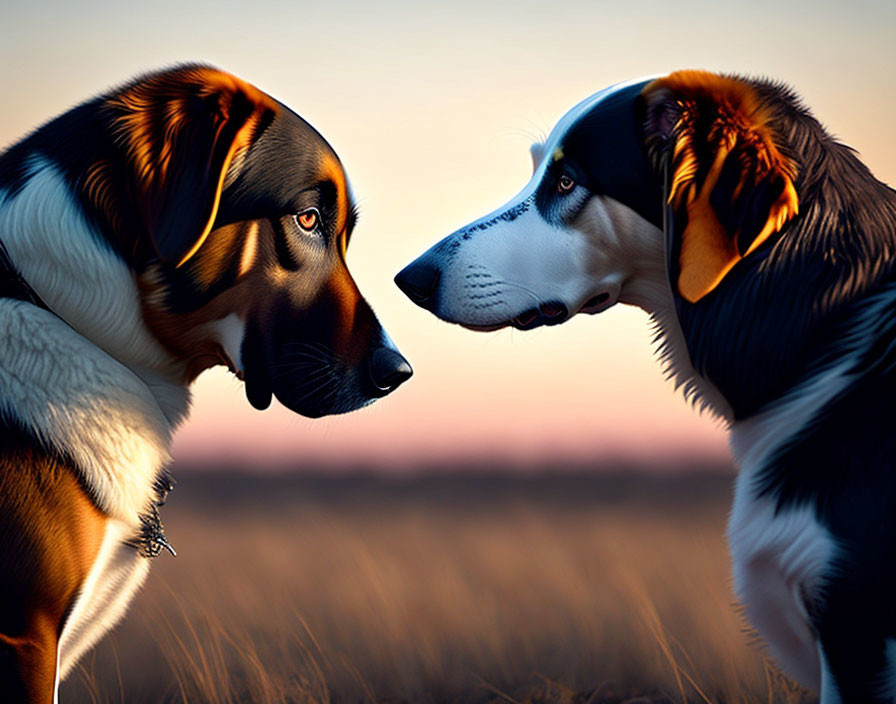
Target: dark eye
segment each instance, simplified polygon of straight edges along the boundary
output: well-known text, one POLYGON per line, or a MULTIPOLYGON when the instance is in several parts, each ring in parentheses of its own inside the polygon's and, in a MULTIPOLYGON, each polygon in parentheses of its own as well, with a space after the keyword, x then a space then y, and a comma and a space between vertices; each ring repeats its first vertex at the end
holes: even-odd
POLYGON ((296 222, 303 231, 310 233, 315 231, 319 223, 319 211, 315 208, 310 208, 297 214, 295 217, 296 222))
POLYGON ((559 193, 564 194, 568 193, 573 190, 576 184, 574 180, 570 176, 566 174, 562 174, 558 181, 557 188, 559 193))

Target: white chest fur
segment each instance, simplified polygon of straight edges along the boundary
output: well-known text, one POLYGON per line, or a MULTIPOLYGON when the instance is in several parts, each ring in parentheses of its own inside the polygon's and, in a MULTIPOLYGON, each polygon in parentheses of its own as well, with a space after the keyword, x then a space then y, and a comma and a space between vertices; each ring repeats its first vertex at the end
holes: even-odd
POLYGON ((187 413, 190 392, 177 382, 178 368, 144 325, 133 271, 92 232, 60 174, 44 160, 35 159, 24 187, 12 197, 0 192, 0 238, 16 268, 55 314, 11 299, 0 302, 0 326, 5 338, 0 351, 0 400, 22 424, 46 443, 73 458, 102 509, 112 517, 135 528, 154 495, 153 481, 166 462, 172 429, 187 413))
POLYGON ((188 394, 181 382, 183 371, 144 325, 134 272, 92 229, 75 202, 68 186, 54 166, 39 158, 32 160, 28 178, 21 191, 11 197, 0 191, 0 239, 17 269, 53 312, 93 344, 124 365, 147 384, 170 425, 178 425, 188 410, 188 394))
POLYGON ((122 542, 130 537, 130 526, 113 519, 107 523, 105 534, 98 554, 67 620, 59 642, 59 678, 64 679, 81 656, 98 641, 101 636, 120 620, 134 594, 144 581, 149 570, 150 560, 141 556, 134 548, 122 542))
POLYGON ((803 685, 818 691, 825 675, 825 668, 803 604, 803 596, 818 594, 831 563, 837 557, 838 547, 828 530, 818 522, 811 507, 790 507, 777 512, 774 497, 757 495, 758 476, 775 451, 802 429, 814 418, 826 401, 843 389, 848 383, 847 372, 854 362, 850 359, 802 385, 771 409, 732 426, 731 439, 732 452, 740 468, 728 530, 735 588, 752 624, 766 640, 775 659, 788 674, 803 685))
POLYGON ((92 344, 53 314, 27 303, 0 299, 0 325, 4 338, 0 354, 0 403, 7 405, 4 409, 44 442, 71 457, 77 464, 84 480, 97 497, 100 508, 112 517, 134 528, 139 527, 139 515, 145 511, 154 496, 153 483, 159 471, 167 462, 170 427, 156 400, 144 382, 117 361, 92 344))

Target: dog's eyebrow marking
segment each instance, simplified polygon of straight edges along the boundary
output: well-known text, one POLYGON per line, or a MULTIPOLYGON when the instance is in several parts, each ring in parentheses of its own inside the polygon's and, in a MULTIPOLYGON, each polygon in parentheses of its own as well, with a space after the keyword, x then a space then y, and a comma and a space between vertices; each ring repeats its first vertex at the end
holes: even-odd
POLYGON ((259 225, 253 221, 249 225, 244 246, 241 255, 238 273, 238 277, 245 275, 251 268, 254 263, 256 256, 259 225))
POLYGON ((564 152, 562 146, 558 146, 554 151, 552 157, 553 162, 557 162, 564 158, 564 152))

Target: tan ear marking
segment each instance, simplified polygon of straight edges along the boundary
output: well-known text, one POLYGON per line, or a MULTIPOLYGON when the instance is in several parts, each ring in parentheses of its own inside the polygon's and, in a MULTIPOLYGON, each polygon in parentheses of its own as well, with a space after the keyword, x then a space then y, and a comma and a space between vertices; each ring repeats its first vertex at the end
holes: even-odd
POLYGON ((695 302, 714 289, 740 258, 734 239, 729 236, 720 222, 710 202, 710 195, 718 179, 730 149, 726 145, 718 149, 714 161, 699 193, 695 193, 698 184, 691 184, 686 204, 687 226, 682 234, 682 243, 680 255, 680 273, 678 281, 679 293, 690 302, 695 302))
POLYGON ((677 286, 683 298, 694 303, 714 290, 736 264, 754 251, 798 213, 798 199, 793 180, 796 176, 796 165, 781 153, 777 145, 771 108, 762 103, 751 83, 702 71, 680 71, 652 82, 643 91, 647 106, 647 145, 672 145, 672 169, 668 186, 668 196, 674 219, 687 221, 680 234, 679 276, 677 286), (747 247, 741 253, 738 243, 747 247))

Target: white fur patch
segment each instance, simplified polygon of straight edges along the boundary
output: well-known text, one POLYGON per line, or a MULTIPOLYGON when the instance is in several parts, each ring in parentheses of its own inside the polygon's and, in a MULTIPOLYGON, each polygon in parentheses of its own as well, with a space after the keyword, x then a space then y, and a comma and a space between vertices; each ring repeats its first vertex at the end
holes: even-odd
POLYGON ((0 211, 3 227, 0 237, 14 265, 52 311, 86 338, 123 364, 159 393, 159 400, 170 423, 176 426, 186 415, 189 396, 182 384, 183 364, 175 362, 144 325, 134 273, 91 229, 77 206, 67 185, 55 168, 43 159, 34 158, 25 186, 13 197, 0 197, 0 211))
POLYGON ((0 401, 5 412, 16 418, 43 442, 72 458, 80 469, 84 480, 96 496, 103 511, 135 528, 140 524, 138 516, 145 511, 154 495, 153 482, 159 471, 169 461, 168 450, 171 428, 158 403, 146 384, 129 370, 76 332, 52 313, 24 302, 0 299, 0 328, 4 334, 4 343, 0 351, 0 401))
POLYGON ((244 371, 241 355, 241 347, 245 331, 245 324, 237 314, 233 313, 210 324, 213 333, 235 368, 240 372, 244 371))
POLYGON ((53 704, 58 704, 59 700, 59 685, 61 680, 60 673, 60 659, 61 649, 57 641, 56 656, 56 666, 54 678, 53 699, 53 704))
POLYGON ((578 312, 595 294, 606 293, 615 301, 622 281, 608 273, 602 282, 588 276, 587 243, 581 232, 552 224, 541 215, 535 205, 535 194, 567 132, 584 115, 611 94, 647 79, 638 79, 612 86, 591 96, 574 107, 561 118, 544 143, 532 145, 533 175, 521 192, 503 206, 473 222, 452 236, 456 248, 451 248, 450 263, 441 267, 440 296, 436 314, 448 320, 481 327, 501 325, 517 315, 548 302, 563 302, 571 314, 578 312))
POLYGON ((850 383, 848 372, 855 362, 850 356, 846 361, 804 383, 767 411, 733 425, 730 440, 733 455, 740 468, 728 530, 736 593, 745 606, 750 621, 767 641, 772 654, 783 670, 800 683, 817 691, 821 685, 822 669, 816 642, 802 602, 803 594, 816 596, 823 585, 823 580, 838 552, 836 541, 826 528, 817 521, 813 507, 789 507, 777 513, 775 497, 769 496, 757 497, 758 476, 776 450, 802 430, 816 415, 825 403, 850 383))
POLYGON ((144 325, 133 271, 89 228, 60 174, 44 160, 35 159, 24 187, 14 197, 0 196, 1 238, 15 267, 54 313, 15 300, 0 301, 0 327, 6 336, 0 354, 0 404, 44 442, 74 459, 103 511, 135 528, 154 495, 153 481, 166 462, 172 428, 187 415, 190 392, 180 383, 183 373, 144 325))
POLYGON ((586 271, 586 243, 582 233, 556 227, 545 220, 535 207, 534 197, 515 206, 520 213, 512 220, 497 219, 465 241, 450 265, 443 268, 439 314, 468 324, 484 326, 500 324, 521 313, 549 301, 562 301, 573 312, 578 310, 592 294, 586 271))
POLYGON ((115 520, 108 520, 100 550, 66 622, 59 644, 61 659, 59 674, 63 679, 68 676, 78 659, 122 618, 133 595, 142 584, 149 570, 149 560, 139 555, 137 551, 121 542, 130 537, 132 528, 128 525, 115 520))
POLYGON ((530 154, 532 161, 533 173, 538 170, 543 158, 545 146, 543 143, 537 142, 530 145, 530 154))
POLYGON ((788 509, 776 516, 774 499, 766 497, 756 499, 749 496, 752 492, 738 481, 733 512, 729 523, 728 538, 732 557, 734 582, 737 596, 744 605, 750 622, 768 643, 772 656, 786 673, 805 687, 818 691, 820 674, 815 640, 801 601, 803 590, 810 594, 817 593, 822 583, 822 578, 836 553, 836 544, 826 529, 817 522, 811 508, 788 509))

